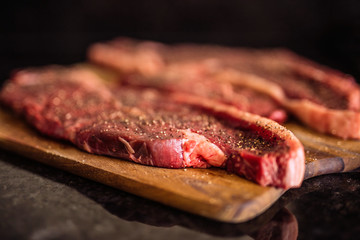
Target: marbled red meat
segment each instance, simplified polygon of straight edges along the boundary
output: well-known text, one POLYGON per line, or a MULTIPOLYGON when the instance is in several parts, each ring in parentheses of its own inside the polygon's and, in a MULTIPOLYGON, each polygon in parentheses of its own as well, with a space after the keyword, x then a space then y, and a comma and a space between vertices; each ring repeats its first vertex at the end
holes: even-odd
POLYGON ((202 58, 197 61, 197 58, 178 61, 169 60, 167 55, 171 55, 171 50, 165 50, 165 46, 157 43, 145 42, 138 42, 128 39, 120 39, 106 44, 95 44, 89 50, 89 57, 92 61, 115 69, 123 74, 123 83, 136 86, 149 87, 154 87, 166 91, 174 91, 187 93, 212 99, 238 108, 238 109, 260 115, 271 119, 281 123, 285 121, 287 117, 285 110, 280 106, 277 100, 258 90, 247 86, 247 83, 237 84, 236 85, 221 81, 214 81, 213 74, 218 71, 217 61, 210 61, 212 59, 202 58))
MULTIPOLYGON (((360 139, 360 89, 352 77, 301 57, 287 50, 281 49, 269 49, 261 50, 241 48, 234 48, 210 45, 183 44, 169 45, 146 41, 138 41, 124 38, 120 38, 106 43, 94 44, 89 50, 89 59, 93 62, 117 69, 125 73, 136 73, 142 76, 142 85, 153 86, 156 78, 159 86, 163 88, 168 85, 175 86, 175 90, 210 97, 215 93, 215 98, 222 102, 236 106, 243 110, 269 117, 280 122, 285 120, 286 115, 281 108, 282 107, 309 126, 320 132, 332 134, 338 137, 360 139), (199 71, 203 74, 199 77, 189 79, 189 76, 196 76, 199 71), (176 84, 168 83, 170 78, 176 79, 176 84), (190 66, 196 70, 191 73, 187 70, 190 66), (177 69, 175 78, 173 68, 177 69), (204 91, 198 91, 200 85, 204 91), (222 89, 231 89, 226 93, 222 89), (127 65, 122 64, 126 58, 127 65), (211 62, 211 66, 206 65, 211 62), (209 80, 213 82, 209 85, 209 80), (250 102, 249 106, 245 102, 250 102)), ((136 79, 129 79, 137 85, 136 79)))
POLYGON ((296 187, 301 184, 305 167, 303 146, 292 133, 274 121, 241 111, 236 108, 201 97, 176 93, 162 93, 153 89, 139 89, 127 87, 108 87, 97 76, 86 70, 77 68, 70 69, 52 66, 40 69, 29 69, 20 71, 14 75, 1 92, 1 101, 12 108, 18 113, 24 115, 29 122, 41 132, 49 136, 70 141, 78 147, 91 153, 100 154, 127 159, 141 164, 171 168, 194 167, 221 167, 254 181, 264 186, 269 185, 285 188, 296 187))

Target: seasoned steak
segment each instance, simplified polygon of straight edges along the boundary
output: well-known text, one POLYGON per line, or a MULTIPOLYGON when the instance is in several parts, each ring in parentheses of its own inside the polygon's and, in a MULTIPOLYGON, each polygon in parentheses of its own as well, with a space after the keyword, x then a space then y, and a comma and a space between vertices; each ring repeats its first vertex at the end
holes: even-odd
MULTIPOLYGON (((243 49, 242 53, 246 56, 247 61, 241 59, 241 65, 234 60, 228 65, 239 75, 247 74, 254 75, 262 82, 267 81, 277 85, 282 89, 284 97, 278 99, 287 110, 307 125, 320 132, 334 135, 345 139, 349 138, 360 139, 360 88, 352 77, 320 65, 300 57, 286 50, 279 50, 257 51, 247 52, 243 49)), ((226 80, 236 82, 238 78, 235 74, 226 80)), ((268 94, 275 98, 279 95, 269 89, 268 94)))
POLYGON ((67 69, 53 66, 40 69, 27 69, 16 73, 0 93, 1 101, 19 113, 25 115, 26 119, 41 132, 49 136, 67 140, 84 150, 93 153, 128 159, 141 164, 171 168, 194 167, 221 167, 265 186, 269 185, 285 188, 296 187, 301 184, 305 168, 303 147, 296 137, 288 130, 271 120, 240 111, 236 108, 200 97, 175 93, 165 93, 150 89, 146 90, 122 86, 108 87, 97 76, 86 70, 77 68, 67 69))
MULTIPOLYGON (((360 89, 352 77, 308 60, 284 49, 271 49, 261 50, 205 45, 188 44, 168 45, 151 42, 144 42, 124 38, 120 38, 106 43, 94 44, 89 50, 89 59, 94 62, 126 72, 135 72, 143 76, 141 83, 144 85, 153 86, 156 78, 160 87, 175 86, 175 90, 204 96, 205 93, 210 98, 214 94, 216 99, 247 111, 271 118, 280 122, 284 121, 286 116, 279 106, 280 105, 307 125, 320 132, 332 134, 338 137, 360 139, 360 89), (196 74, 186 71, 189 65, 198 71, 202 71, 203 76, 194 78, 188 77, 196 74), (174 78, 174 67, 177 71, 176 84, 168 83, 170 78, 174 78), (127 59, 132 67, 126 67, 118 59, 127 59), (199 93, 197 84, 202 86, 203 91, 199 93), (213 65, 204 68, 209 61, 213 65), (229 93, 225 93, 222 89, 230 89, 229 93), (250 102, 249 107, 244 106, 246 102, 250 102), (150 72, 148 66, 152 66, 150 72), (209 84, 209 80, 214 83, 209 84), (251 92, 250 97, 247 92, 251 92)), ((139 81, 129 78, 133 84, 138 84, 139 81)))
POLYGON ((1 101, 12 108, 18 113, 24 115, 28 121, 43 133, 50 136, 61 139, 73 140, 75 138, 74 131, 93 122, 93 117, 99 114, 109 112, 113 112, 120 109, 120 103, 113 98, 112 93, 99 82, 97 77, 85 70, 81 69, 70 71, 62 67, 56 66, 52 66, 40 69, 30 69, 17 72, 6 85, 1 93, 1 101))
POLYGON ((161 44, 145 42, 135 42, 128 39, 121 39, 107 44, 96 44, 89 49, 89 56, 90 60, 103 65, 112 67, 123 74, 122 81, 125 84, 146 87, 153 87, 166 91, 174 91, 187 93, 216 100, 222 103, 237 107, 238 109, 260 115, 271 119, 281 123, 286 120, 287 114, 277 101, 277 100, 257 89, 248 86, 248 84, 232 84, 221 81, 215 81, 213 76, 215 72, 219 71, 218 61, 214 61, 205 58, 194 62, 191 58, 186 61, 167 61, 165 52, 161 44))

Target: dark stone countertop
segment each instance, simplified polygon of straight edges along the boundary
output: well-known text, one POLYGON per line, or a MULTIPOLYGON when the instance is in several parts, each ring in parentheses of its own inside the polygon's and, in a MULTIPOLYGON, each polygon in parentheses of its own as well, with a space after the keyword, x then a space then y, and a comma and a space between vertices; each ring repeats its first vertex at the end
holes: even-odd
POLYGON ((305 181, 300 189, 290 190, 267 211, 255 219, 245 223, 237 224, 222 223, 200 217, 147 200, 107 186, 62 171, 36 162, 8 151, 0 150, 0 239, 182 239, 296 239, 298 231, 298 239, 357 239, 360 234, 360 174, 356 172, 322 176, 305 181))

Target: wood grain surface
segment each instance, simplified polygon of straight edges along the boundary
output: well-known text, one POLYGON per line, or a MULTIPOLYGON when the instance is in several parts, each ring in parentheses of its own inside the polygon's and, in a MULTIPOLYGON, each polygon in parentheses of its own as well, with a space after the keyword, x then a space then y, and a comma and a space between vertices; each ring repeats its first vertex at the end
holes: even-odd
MULTIPOLYGON (((39 134, 24 122, 2 108, 0 112, 0 143, 1 147, 35 160, 92 180, 186 211, 220 221, 231 222, 243 222, 251 219, 260 214, 270 207, 284 192, 283 190, 269 187, 263 187, 220 169, 167 169, 140 165, 124 160, 90 154, 77 149, 69 144, 52 140, 39 134)), ((300 139, 304 143, 307 159, 306 178, 328 173, 350 171, 360 166, 360 143, 356 141, 344 141, 334 138, 317 134, 296 124, 292 123, 287 125, 300 139)))
MULTIPOLYGON (((77 149, 68 143, 56 141, 41 135, 23 121, 4 109, 0 109, 0 146, 23 156, 95 181, 180 209, 192 213, 220 221, 237 223, 247 221, 259 215, 267 209, 283 194, 285 190, 269 187, 263 187, 220 169, 167 169, 140 165, 129 161, 90 154, 77 149)), ((333 137, 316 133, 296 123, 285 124, 300 140, 304 144, 306 156, 306 169, 305 178, 308 178, 325 174, 350 171, 360 167, 360 141, 346 141, 333 137)), ((98 73, 107 79, 112 78, 108 73, 100 72, 98 73)))

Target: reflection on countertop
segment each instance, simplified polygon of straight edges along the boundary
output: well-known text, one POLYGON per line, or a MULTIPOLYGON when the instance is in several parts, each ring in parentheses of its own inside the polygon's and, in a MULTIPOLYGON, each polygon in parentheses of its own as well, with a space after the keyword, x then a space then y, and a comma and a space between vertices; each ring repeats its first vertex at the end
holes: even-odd
POLYGON ((331 236, 337 239, 351 239, 360 235, 360 228, 357 223, 360 219, 360 174, 356 172, 350 173, 327 175, 306 180, 301 188, 288 191, 267 211, 251 221, 238 224, 219 222, 197 216, 145 199, 127 193, 38 163, 4 150, 0 150, 0 213, 2 217, 0 225, 0 239, 20 238, 45 239, 51 238, 60 239, 96 239, 100 238, 123 239, 182 239, 186 237, 198 239, 327 239, 331 236))

